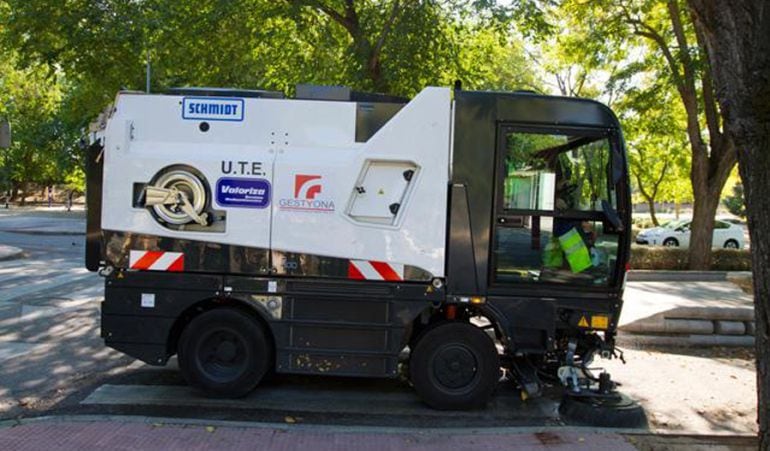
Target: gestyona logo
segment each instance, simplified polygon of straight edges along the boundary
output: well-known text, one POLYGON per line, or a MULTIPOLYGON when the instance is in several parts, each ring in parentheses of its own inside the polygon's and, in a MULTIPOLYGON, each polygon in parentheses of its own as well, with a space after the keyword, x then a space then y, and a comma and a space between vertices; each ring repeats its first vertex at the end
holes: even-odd
POLYGON ((335 208, 334 202, 331 200, 316 198, 323 193, 323 179, 321 175, 296 174, 294 178, 294 198, 290 199, 279 199, 279 208, 286 210, 309 212, 323 212, 325 213, 334 212, 335 208))
POLYGON ((295 179, 294 198, 301 199, 315 199, 316 195, 321 193, 322 189, 321 179, 321 175, 304 175, 296 174, 295 179))

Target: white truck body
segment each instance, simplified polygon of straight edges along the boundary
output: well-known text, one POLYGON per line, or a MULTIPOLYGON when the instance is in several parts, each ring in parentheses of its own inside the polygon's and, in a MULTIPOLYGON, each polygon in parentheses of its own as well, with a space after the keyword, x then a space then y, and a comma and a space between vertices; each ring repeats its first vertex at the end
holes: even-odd
MULTIPOLYGON (((365 142, 355 141, 356 103, 260 98, 245 99, 159 95, 119 94, 104 134, 104 172, 102 228, 112 231, 217 243, 362 261, 386 262, 399 274, 405 265, 422 269, 434 277, 444 277, 447 191, 449 172, 451 94, 447 88, 426 88, 365 142), (145 208, 135 204, 134 183, 149 183, 162 169, 183 163, 199 171, 209 186, 214 208, 226 212, 224 228, 217 231, 168 229, 145 208), (266 197, 249 205, 230 205, 221 197, 249 182, 258 180, 267 190, 266 197), (407 170, 415 171, 411 181, 405 181, 401 174, 407 170), (400 205, 395 215, 388 208, 394 202, 400 205), (202 121, 211 127, 204 132, 199 128, 202 121), (229 105, 228 115, 220 113, 229 105)), ((364 273, 372 269, 365 264, 359 266, 364 273)))

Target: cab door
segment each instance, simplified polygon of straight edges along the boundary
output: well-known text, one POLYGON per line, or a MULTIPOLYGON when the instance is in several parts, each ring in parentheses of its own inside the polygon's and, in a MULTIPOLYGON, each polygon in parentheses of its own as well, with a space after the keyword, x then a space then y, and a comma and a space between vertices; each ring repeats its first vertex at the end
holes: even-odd
POLYGON ((621 265, 618 258, 623 226, 617 215, 618 189, 623 178, 613 173, 613 146, 619 145, 614 135, 605 129, 554 127, 519 127, 510 125, 499 127, 491 258, 489 281, 491 287, 535 286, 550 290, 570 289, 576 285, 598 288, 616 286, 620 283, 621 265))

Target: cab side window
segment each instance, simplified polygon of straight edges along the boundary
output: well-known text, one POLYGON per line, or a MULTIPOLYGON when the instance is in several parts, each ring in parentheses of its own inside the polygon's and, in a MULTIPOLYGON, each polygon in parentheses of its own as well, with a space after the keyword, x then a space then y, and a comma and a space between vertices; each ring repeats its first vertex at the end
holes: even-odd
POLYGON ((614 275, 618 249, 618 235, 606 230, 603 211, 616 205, 615 190, 611 183, 611 143, 608 137, 600 133, 580 134, 511 131, 505 134, 503 154, 498 164, 497 190, 498 194, 493 253, 493 283, 529 282, 572 283, 591 285, 607 285, 614 275))

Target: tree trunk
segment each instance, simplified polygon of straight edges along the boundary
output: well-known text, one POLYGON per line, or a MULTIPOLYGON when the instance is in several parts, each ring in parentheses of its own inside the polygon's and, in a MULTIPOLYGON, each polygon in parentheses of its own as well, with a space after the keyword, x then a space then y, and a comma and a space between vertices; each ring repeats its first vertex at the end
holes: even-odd
POLYGON ((20 189, 21 193, 20 204, 21 206, 25 206, 26 204, 27 191, 28 187, 28 182, 24 181, 20 182, 20 189))
POLYGON ((688 268, 692 270, 709 270, 711 265, 711 251, 713 239, 714 220, 719 203, 719 192, 713 187, 711 187, 698 196, 694 196, 693 215, 690 230, 691 230, 689 250, 688 254, 689 260, 688 268))
POLYGON ((369 59, 367 70, 368 76, 372 83, 375 92, 390 94, 390 89, 389 85, 383 78, 381 62, 379 55, 374 55, 369 59))
POLYGON ((740 171, 745 190, 752 252, 752 263, 755 304, 755 316, 756 324, 755 339, 758 403, 758 421, 760 437, 760 450, 770 450, 770 276, 770 239, 765 231, 770 230, 770 198, 767 194, 770 190, 770 182, 767 176, 770 172, 770 159, 767 154, 770 153, 770 121, 765 120, 764 129, 756 128, 761 136, 741 140, 749 148, 764 149, 764 155, 744 155, 750 152, 741 152, 741 167, 740 171), (748 189, 746 182, 751 183, 752 187, 748 189))
POLYGON ((19 195, 19 183, 13 180, 12 184, 11 197, 10 201, 12 202, 16 202, 19 195))
POLYGON ((355 0, 347 0, 341 12, 323 2, 307 0, 286 0, 290 4, 307 6, 321 11, 344 28, 352 38, 352 48, 355 58, 360 66, 360 75, 371 83, 371 88, 376 92, 389 93, 389 85, 384 76, 381 61, 381 52, 396 20, 402 13, 401 0, 393 0, 389 8, 389 14, 386 18, 377 36, 369 36, 365 33, 366 27, 361 24, 359 14, 355 0))
POLYGON ((739 169, 743 184, 751 242, 756 328, 755 336, 757 377, 759 449, 770 450, 770 236, 767 232, 770 228, 770 153, 770 39, 770 8, 765 0, 688 0, 694 16, 696 29, 703 36, 711 65, 711 70, 727 133, 733 138, 738 151, 739 169))
POLYGON ((650 217, 652 222, 655 227, 659 226, 659 224, 658 220, 656 216, 655 205, 654 199, 650 197, 645 196, 649 209, 650 217))
POLYGON ((736 154, 733 140, 729 138, 725 139, 719 137, 719 143, 710 143, 710 156, 708 156, 705 145, 701 142, 699 137, 691 137, 691 143, 693 150, 693 158, 691 172, 691 179, 693 190, 693 214, 691 229, 690 245, 688 255, 689 263, 688 267, 692 270, 709 270, 711 265, 714 222, 722 191, 735 164, 736 154))

